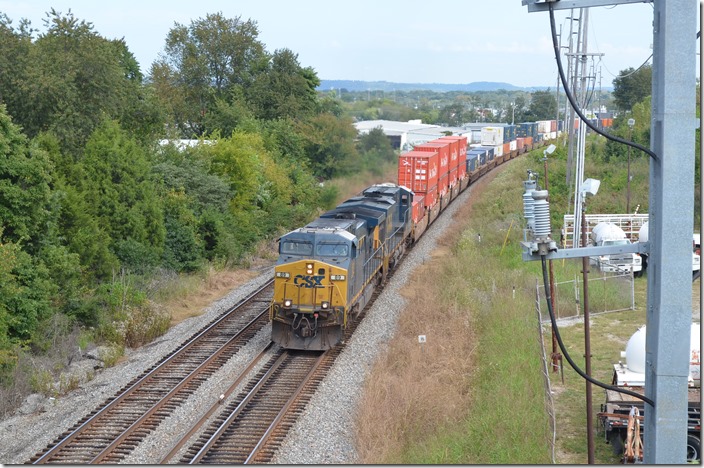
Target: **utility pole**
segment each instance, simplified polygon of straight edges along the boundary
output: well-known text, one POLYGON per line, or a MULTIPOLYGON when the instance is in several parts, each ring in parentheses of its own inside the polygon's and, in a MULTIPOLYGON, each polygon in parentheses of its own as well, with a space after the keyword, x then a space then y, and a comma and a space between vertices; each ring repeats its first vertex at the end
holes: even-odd
MULTIPOLYGON (((631 173, 630 169, 631 159, 631 148, 632 147, 628 146, 628 152, 627 175, 627 202, 626 213, 630 214, 630 191, 631 173)), ((632 131, 635 124, 635 120, 633 118, 629 118, 627 122, 629 129, 629 141, 632 141, 632 131)))
POLYGON ((690 357, 688 334, 691 328, 691 259, 694 206, 692 194, 694 183, 696 56, 697 11, 695 2, 688 0, 656 0, 654 4, 651 140, 651 149, 659 159, 650 161, 649 219, 649 239, 655 239, 650 248, 648 263, 653 270, 648 272, 648 298, 646 340, 646 368, 645 391, 647 397, 655 401, 655 406, 645 405, 644 462, 663 464, 685 463, 686 457, 687 419, 687 381, 690 357))
MULTIPOLYGON (((695 118, 697 3, 690 0, 653 0, 653 66, 651 134, 650 148, 641 148, 649 157, 650 168, 649 213, 649 241, 639 252, 648 254, 650 268, 647 280, 647 309, 645 389, 646 402, 644 420, 644 464, 683 464, 686 460, 688 397, 688 379, 690 357, 689 340, 692 319, 691 302, 691 246, 693 230, 694 204, 692 194, 694 179, 695 118)), ((578 5, 588 7, 650 2, 646 0, 592 0, 552 1, 522 0, 530 12, 562 10, 578 5)), ((567 258, 559 251, 542 254, 543 258, 567 258)), ((533 259, 530 245, 523 258, 533 259)))

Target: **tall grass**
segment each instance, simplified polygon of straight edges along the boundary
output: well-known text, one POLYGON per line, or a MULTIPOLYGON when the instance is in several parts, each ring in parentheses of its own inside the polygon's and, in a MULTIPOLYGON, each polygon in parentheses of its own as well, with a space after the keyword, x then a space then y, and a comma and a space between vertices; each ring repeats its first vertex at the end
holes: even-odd
MULTIPOLYGON (((364 394, 359 417, 358 448, 363 463, 522 464, 550 463, 549 424, 546 410, 538 329, 533 300, 535 266, 525 266, 520 259, 521 231, 515 228, 516 214, 521 212, 521 178, 510 172, 487 176, 493 179, 479 198, 473 199, 456 214, 457 226, 445 242, 446 255, 440 255, 420 269, 404 293, 412 307, 400 318, 399 328, 387 354, 375 366, 364 394), (427 342, 420 345, 417 336, 426 334, 427 342)), ((509 165, 521 166, 518 160, 509 165)), ((525 168, 516 169, 525 175, 525 168)))

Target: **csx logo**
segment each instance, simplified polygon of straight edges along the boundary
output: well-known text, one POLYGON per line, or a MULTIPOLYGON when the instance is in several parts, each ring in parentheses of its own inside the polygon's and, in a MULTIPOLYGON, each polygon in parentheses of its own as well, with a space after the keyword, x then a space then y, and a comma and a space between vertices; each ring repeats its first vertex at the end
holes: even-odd
POLYGON ((307 275, 300 275, 300 274, 294 277, 294 284, 304 288, 308 288, 323 287, 321 282, 324 276, 320 275, 311 276, 307 275))

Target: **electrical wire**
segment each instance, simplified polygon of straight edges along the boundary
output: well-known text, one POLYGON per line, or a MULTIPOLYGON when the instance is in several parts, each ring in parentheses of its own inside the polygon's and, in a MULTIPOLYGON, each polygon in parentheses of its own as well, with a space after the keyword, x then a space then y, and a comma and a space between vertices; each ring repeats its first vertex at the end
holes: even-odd
POLYGON ((556 33, 554 11, 552 1, 549 6, 551 33, 559 75, 567 98, 576 113, 584 123, 596 133, 601 135, 612 141, 618 142, 642 151, 646 153, 655 160, 659 162, 659 158, 655 152, 641 145, 609 134, 600 130, 585 117, 579 108, 579 106, 567 85, 567 81, 565 77, 560 57, 560 53, 556 33))
POLYGON ((605 389, 614 391, 632 396, 641 400, 655 408, 655 402, 649 398, 636 392, 603 383, 584 373, 573 361, 565 347, 559 332, 555 317, 554 311, 552 307, 552 300, 549 285, 546 259, 546 255, 541 255, 542 270, 544 286, 546 297, 547 305, 551 321, 552 328, 559 346, 564 356, 572 368, 582 377, 586 380, 596 385, 605 389))

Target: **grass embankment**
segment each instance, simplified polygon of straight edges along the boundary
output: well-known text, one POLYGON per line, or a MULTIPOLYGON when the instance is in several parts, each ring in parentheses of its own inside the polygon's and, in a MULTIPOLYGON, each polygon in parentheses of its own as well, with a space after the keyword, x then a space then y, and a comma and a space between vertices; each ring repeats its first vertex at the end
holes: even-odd
MULTIPOLYGON (((540 262, 523 262, 521 254, 522 226, 522 185, 527 169, 541 168, 538 157, 525 156, 509 163, 474 187, 468 201, 455 216, 457 226, 448 234, 432 260, 419 269, 404 293, 411 308, 400 318, 399 327, 386 355, 375 364, 363 396, 358 423, 358 448, 362 463, 449 464, 539 464, 552 463, 551 430, 535 307, 536 284, 542 284, 540 262), (421 345, 417 335, 426 335, 427 342, 421 345)), ((554 453, 555 464, 587 464, 586 383, 564 360, 563 372, 550 372, 557 432, 554 453)), ((609 384, 613 365, 631 336, 644 322, 646 276, 635 281, 635 309, 592 316, 590 321, 592 376, 609 384)), ((620 462, 603 439, 596 417, 604 398, 604 390, 592 384, 595 463, 611 464, 620 462)), ((561 335, 573 361, 584 370, 584 323, 560 326, 561 335)), ((553 262, 556 283, 581 277, 581 260, 553 262)), ((603 299, 600 285, 590 288, 591 311, 603 299)), ((562 316, 574 315, 575 300, 565 296, 562 316)), ((550 328, 543 325, 545 352, 552 353, 552 338, 550 328)))
POLYGON ((432 260, 419 269, 405 293, 410 307, 400 319, 399 327, 387 353, 373 369, 361 405, 358 428, 358 447, 363 463, 504 464, 542 464, 551 462, 549 443, 550 435, 537 322, 533 299, 538 265, 523 264, 519 243, 522 237, 520 225, 522 181, 528 162, 519 159, 511 162, 473 187, 469 202, 455 215, 457 226, 444 240, 444 245, 432 260), (417 335, 426 335, 427 341, 421 347, 417 335))

